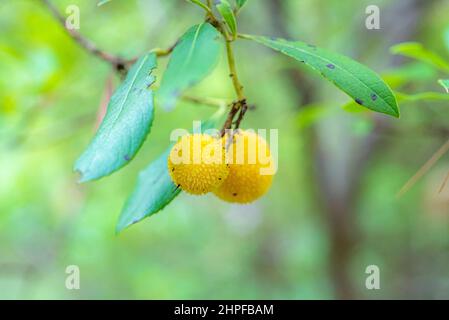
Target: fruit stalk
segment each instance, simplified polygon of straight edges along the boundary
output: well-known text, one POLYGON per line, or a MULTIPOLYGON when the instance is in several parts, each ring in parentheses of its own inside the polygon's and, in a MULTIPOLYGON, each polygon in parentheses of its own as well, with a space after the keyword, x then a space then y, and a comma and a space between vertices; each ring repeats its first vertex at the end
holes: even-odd
MULTIPOLYGON (((231 77, 234 89, 237 97, 237 101, 234 101, 231 105, 231 107, 226 120, 221 130, 221 136, 224 136, 226 129, 230 129, 234 121, 235 116, 239 113, 238 118, 236 122, 236 129, 238 128, 243 118, 247 108, 246 98, 243 91, 243 86, 240 82, 236 66, 235 56, 233 51, 232 44, 235 38, 229 34, 226 28, 223 24, 223 22, 218 20, 215 16, 211 10, 208 16, 209 21, 215 26, 223 36, 225 40, 227 58, 229 70, 229 76, 231 77)), ((213 1, 207 0, 207 4, 210 9, 213 1)))

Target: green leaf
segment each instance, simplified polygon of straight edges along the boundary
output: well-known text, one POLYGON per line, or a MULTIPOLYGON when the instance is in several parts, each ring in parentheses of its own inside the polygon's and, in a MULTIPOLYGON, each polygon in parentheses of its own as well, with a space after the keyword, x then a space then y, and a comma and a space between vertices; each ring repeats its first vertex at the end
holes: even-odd
MULTIPOLYGON (((168 171, 167 163, 169 154, 172 146, 170 146, 163 154, 146 168, 139 173, 137 184, 133 192, 126 202, 123 208, 116 226, 116 232, 118 233, 129 226, 157 213, 172 201, 181 191, 172 181, 168 171)), ((215 127, 225 112, 227 106, 223 106, 208 120, 202 123, 201 128, 203 132, 208 129, 215 127)))
POLYGON ((394 54, 402 55, 408 57, 427 63, 445 72, 449 72, 449 65, 442 57, 435 53, 423 47, 422 44, 415 42, 408 42, 404 43, 398 44, 390 48, 390 51, 394 54))
POLYGON ((218 63, 222 46, 220 33, 212 26, 208 23, 202 23, 191 28, 181 37, 172 54, 166 71, 163 76, 161 84, 156 96, 160 104, 167 110, 171 110, 174 106, 179 96, 186 90, 205 78, 214 68, 218 63))
POLYGON ((248 0, 236 0, 236 3, 239 9, 243 7, 247 1, 248 0))
POLYGON ((439 81, 438 79, 438 83, 445 88, 446 92, 449 93, 449 79, 440 79, 439 81))
POLYGON ((399 118, 399 111, 395 97, 389 86, 374 71, 347 57, 301 42, 292 42, 281 39, 270 39, 265 37, 244 35, 243 38, 250 39, 269 47, 284 54, 304 63, 318 72, 355 100, 359 104, 374 111, 394 116, 399 118))
POLYGON ((218 10, 228 26, 233 36, 235 37, 237 33, 237 24, 235 16, 232 8, 230 4, 227 0, 217 0, 215 4, 216 4, 217 10, 218 10))
POLYGON ((112 96, 108 105, 107 112, 95 136, 85 151, 75 163, 74 170, 81 174, 80 182, 85 182, 103 177, 119 169, 129 163, 141 146, 150 130, 154 115, 153 92, 148 87, 155 82, 155 78, 151 73, 156 66, 156 55, 152 53, 140 58, 130 69, 125 80, 118 88, 112 96))
POLYGON ((180 193, 181 189, 174 185, 168 172, 167 166, 168 156, 170 152, 170 147, 157 159, 153 162, 145 169, 139 173, 137 185, 134 191, 126 203, 120 215, 116 228, 117 233, 129 226, 140 221, 146 217, 156 213, 164 208, 168 204, 180 193))
POLYGON ((270 39, 265 37, 251 36, 246 35, 242 38, 252 39, 273 49, 279 51, 304 63, 320 73, 324 77, 331 81, 339 88, 353 98, 358 103, 369 109, 398 117, 399 113, 396 100, 393 93, 387 84, 374 71, 347 57, 301 42, 291 42, 281 39, 270 39))

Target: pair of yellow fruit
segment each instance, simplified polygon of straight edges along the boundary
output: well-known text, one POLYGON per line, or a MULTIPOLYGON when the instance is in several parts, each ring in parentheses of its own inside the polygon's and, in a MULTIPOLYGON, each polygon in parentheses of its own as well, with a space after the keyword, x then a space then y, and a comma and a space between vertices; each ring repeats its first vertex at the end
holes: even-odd
POLYGON ((171 150, 168 160, 168 167, 170 175, 174 183, 183 190, 191 194, 200 195, 212 192, 222 200, 234 203, 250 203, 264 195, 269 189, 272 183, 274 171, 270 169, 274 164, 268 144, 263 138, 253 132, 239 130, 231 136, 227 134, 219 140, 207 134, 194 134, 183 136, 171 150))

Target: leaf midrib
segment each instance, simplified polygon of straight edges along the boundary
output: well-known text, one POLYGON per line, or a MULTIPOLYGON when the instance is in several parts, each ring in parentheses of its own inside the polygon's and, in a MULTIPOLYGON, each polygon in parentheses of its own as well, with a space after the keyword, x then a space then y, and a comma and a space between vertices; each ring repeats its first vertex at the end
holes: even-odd
MULTIPOLYGON (((131 90, 131 89, 136 82, 138 76, 145 63, 149 58, 152 55, 147 55, 142 61, 138 68, 137 68, 134 76, 128 87, 126 92, 125 97, 120 103, 120 110, 118 114, 112 122, 112 125, 107 134, 105 138, 105 144, 108 144, 110 137, 111 133, 115 126, 124 109, 125 102, 126 102, 130 94, 131 90)), ((89 164, 85 170, 84 169, 84 173, 87 173, 92 165, 96 159, 98 153, 96 152, 89 162, 89 164)))
POLYGON ((189 64, 196 46, 197 40, 198 42, 199 33, 201 29, 205 24, 206 23, 201 23, 203 24, 198 25, 197 29, 195 32, 194 38, 193 38, 191 46, 189 50, 189 53, 182 67, 183 71, 185 69, 188 64, 189 64))
MULTIPOLYGON (((134 85, 136 82, 137 78, 140 73, 140 71, 147 60, 149 59, 150 55, 147 55, 142 61, 135 73, 134 77, 133 77, 131 82, 126 93, 125 97, 121 102, 120 106, 120 110, 118 114, 114 120, 113 123, 111 130, 114 127, 117 121, 121 115, 124 109, 124 105, 129 96, 131 89, 134 85)), ((110 131, 109 133, 108 137, 109 139, 110 131)))

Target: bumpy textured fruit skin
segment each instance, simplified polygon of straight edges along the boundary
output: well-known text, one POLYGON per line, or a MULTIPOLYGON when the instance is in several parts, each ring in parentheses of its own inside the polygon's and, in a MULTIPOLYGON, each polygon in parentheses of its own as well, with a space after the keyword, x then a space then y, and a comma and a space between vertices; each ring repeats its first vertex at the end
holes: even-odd
POLYGON ((200 195, 208 193, 220 186, 225 180, 229 173, 229 165, 226 164, 224 146, 221 139, 216 139, 209 135, 201 134, 193 134, 184 136, 175 144, 170 153, 168 160, 168 169, 173 182, 183 190, 194 195, 200 195), (189 150, 188 155, 184 154, 184 160, 180 162, 179 160, 182 156, 184 150, 189 150))
MULTIPOLYGON (((261 169, 268 169, 273 160, 267 142, 255 133, 246 131, 240 131, 234 134, 233 142, 229 145, 230 140, 228 143, 228 151, 232 149, 233 152, 229 155, 227 160, 230 164, 228 177, 220 187, 213 191, 216 196, 225 201, 233 203, 239 203, 243 204, 253 202, 265 194, 269 189, 272 183, 274 173, 266 175, 261 174, 261 169), (265 152, 266 157, 265 161, 257 156, 259 148, 265 152), (240 163, 238 163, 238 150, 243 150, 245 156, 240 158, 240 163), (257 144, 253 147, 249 147, 250 143, 257 144), (265 162, 269 159, 269 163, 265 162)), ((227 141, 230 137, 226 136, 222 138, 227 141)))

